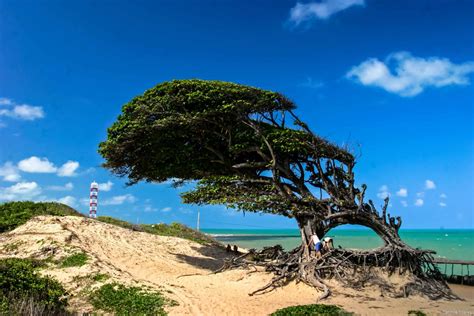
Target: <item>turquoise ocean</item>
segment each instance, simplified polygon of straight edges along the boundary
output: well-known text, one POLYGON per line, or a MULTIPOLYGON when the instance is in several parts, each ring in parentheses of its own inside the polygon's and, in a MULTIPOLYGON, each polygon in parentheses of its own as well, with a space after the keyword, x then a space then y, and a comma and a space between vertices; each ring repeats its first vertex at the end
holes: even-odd
MULTIPOLYGON (((474 261, 474 229, 457 230, 451 229, 438 229, 434 230, 424 229, 411 230, 407 229, 405 230, 400 230, 400 235, 403 240, 413 247, 433 250, 437 253, 434 257, 456 260, 465 260, 474 261)), ((225 244, 237 245, 246 248, 253 248, 260 249, 266 246, 272 246, 278 244, 282 245, 287 250, 292 249, 300 244, 301 238, 298 229, 203 229, 202 231, 213 236, 218 240, 225 244)), ((330 236, 334 238, 334 243, 335 247, 341 246, 345 248, 360 249, 368 249, 375 248, 382 245, 382 241, 373 231, 366 229, 333 229, 325 236, 330 236)), ((474 275, 474 270, 469 272, 474 275)), ((467 270, 462 273, 466 274, 467 270)))

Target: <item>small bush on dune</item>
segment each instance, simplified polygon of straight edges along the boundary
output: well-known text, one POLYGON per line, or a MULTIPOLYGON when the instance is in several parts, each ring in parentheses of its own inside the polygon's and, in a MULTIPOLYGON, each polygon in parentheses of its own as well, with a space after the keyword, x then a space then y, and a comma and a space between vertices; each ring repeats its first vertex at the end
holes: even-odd
POLYGON ((72 208, 64 204, 52 202, 38 202, 38 203, 27 201, 23 201, 21 202, 12 202, 0 204, 0 233, 12 230, 19 226, 23 225, 25 223, 30 219, 36 216, 43 215, 66 216, 84 216, 72 208))
POLYGON ((79 266, 82 266, 86 264, 88 259, 89 259, 86 253, 82 252, 77 253, 73 254, 70 256, 65 258, 60 262, 60 266, 63 268, 79 266))
POLYGON ((171 305, 175 303, 162 296, 160 292, 147 292, 138 287, 129 287, 115 283, 113 283, 104 285, 90 295, 90 301, 95 308, 105 311, 113 313, 116 315, 167 315, 163 307, 166 305, 171 305))
POLYGON ((346 311, 337 306, 333 305, 313 304, 309 305, 305 305, 293 306, 277 310, 269 316, 348 316, 353 314, 346 311))
POLYGON ((419 310, 410 310, 408 313, 408 315, 421 316, 426 316, 427 314, 419 310))
POLYGON ((41 276, 35 271, 39 264, 35 261, 26 259, 9 258, 0 260, 0 314, 13 315, 66 315, 69 313, 64 309, 67 305, 67 293, 60 283, 53 279, 41 276))
POLYGON ((99 216, 97 219, 102 222, 129 229, 136 231, 140 231, 148 233, 162 236, 166 236, 179 237, 185 239, 191 240, 198 243, 203 244, 217 243, 214 239, 202 233, 195 230, 184 225, 179 223, 165 224, 144 224, 136 225, 122 220, 116 219, 112 217, 106 216, 99 216))

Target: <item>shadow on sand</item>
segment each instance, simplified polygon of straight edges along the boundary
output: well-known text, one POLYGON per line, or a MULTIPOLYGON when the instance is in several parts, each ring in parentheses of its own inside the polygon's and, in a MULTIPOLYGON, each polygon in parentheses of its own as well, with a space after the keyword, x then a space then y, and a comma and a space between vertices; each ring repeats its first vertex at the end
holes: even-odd
POLYGON ((198 257, 184 254, 180 254, 172 253, 180 261, 191 265, 195 267, 208 270, 211 272, 221 268, 224 263, 224 259, 231 258, 236 254, 227 252, 225 249, 217 247, 213 245, 214 246, 190 247, 194 250, 199 253, 205 257, 198 257))

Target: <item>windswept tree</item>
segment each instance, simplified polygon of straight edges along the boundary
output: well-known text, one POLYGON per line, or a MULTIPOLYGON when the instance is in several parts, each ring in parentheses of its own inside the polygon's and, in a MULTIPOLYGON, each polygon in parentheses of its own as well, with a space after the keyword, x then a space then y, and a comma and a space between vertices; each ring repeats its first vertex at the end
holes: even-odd
POLYGON ((292 252, 279 255, 269 269, 277 274, 274 282, 296 277, 308 283, 327 289, 322 280, 323 277, 340 276, 343 268, 350 264, 368 265, 407 270, 419 279, 411 287, 434 297, 449 293, 442 282, 428 282, 434 278, 439 278, 439 272, 433 264, 429 252, 411 248, 400 239, 399 230, 402 222, 400 217, 394 217, 387 213, 388 197, 379 212, 371 200, 365 199, 366 185, 356 187, 354 174, 355 158, 351 152, 316 135, 294 113, 295 105, 282 94, 227 82, 196 80, 177 80, 160 84, 123 106, 122 113, 108 131, 108 139, 101 143, 99 151, 106 161, 104 166, 117 175, 128 177, 130 185, 141 181, 162 182, 172 179, 178 182, 197 181, 194 189, 181 195, 185 203, 206 204, 218 204, 244 211, 276 214, 295 219, 301 232, 302 244, 292 252), (368 252, 335 251, 323 259, 332 263, 319 268, 308 248, 310 236, 315 233, 321 238, 331 229, 344 224, 359 224, 372 229, 384 241, 384 247, 368 252))

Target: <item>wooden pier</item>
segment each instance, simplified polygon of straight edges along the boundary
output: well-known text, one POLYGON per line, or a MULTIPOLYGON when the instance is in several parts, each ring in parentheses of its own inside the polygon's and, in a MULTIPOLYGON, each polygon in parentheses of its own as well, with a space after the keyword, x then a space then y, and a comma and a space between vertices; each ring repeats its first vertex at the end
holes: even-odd
MULTIPOLYGON (((453 283, 468 285, 474 285, 474 275, 470 275, 470 266, 474 266, 474 261, 444 259, 440 258, 435 258, 434 263, 439 265, 444 265, 444 272, 440 266, 440 270, 444 275, 447 281, 453 283), (454 266, 460 266, 461 273, 455 275, 454 266), (449 270, 451 270, 449 275, 448 276, 449 270), (464 270, 466 273, 468 274, 464 274, 464 270), (447 267, 450 266, 450 269, 447 267)), ((474 271, 473 267, 471 271, 474 271)))

